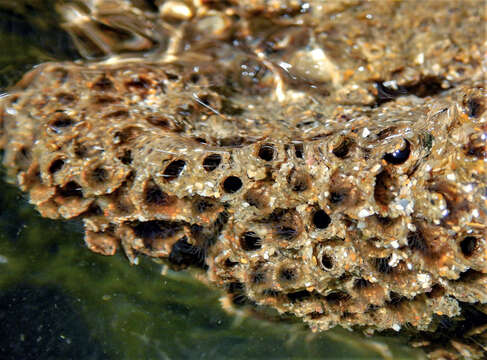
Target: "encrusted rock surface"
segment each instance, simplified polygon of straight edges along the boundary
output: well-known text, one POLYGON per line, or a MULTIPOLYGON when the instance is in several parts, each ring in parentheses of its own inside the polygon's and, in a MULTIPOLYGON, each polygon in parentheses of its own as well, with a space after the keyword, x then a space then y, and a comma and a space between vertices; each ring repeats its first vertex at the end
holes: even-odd
POLYGON ((486 348, 487 300, 487 116, 484 72, 486 68, 485 36, 481 24, 486 19, 481 2, 406 1, 402 2, 236 1, 171 1, 142 4, 105 0, 68 3, 58 7, 82 54, 89 58, 106 55, 97 61, 41 64, 29 73, 0 102, 1 139, 5 167, 44 217, 79 218, 84 221, 86 245, 92 250, 109 256, 122 247, 132 263, 140 254, 167 259, 177 268, 196 266, 204 269, 210 281, 226 289, 234 302, 268 306, 304 319, 313 330, 325 330, 337 325, 369 331, 405 329, 417 336, 417 346, 430 346, 431 356, 482 357, 486 348))

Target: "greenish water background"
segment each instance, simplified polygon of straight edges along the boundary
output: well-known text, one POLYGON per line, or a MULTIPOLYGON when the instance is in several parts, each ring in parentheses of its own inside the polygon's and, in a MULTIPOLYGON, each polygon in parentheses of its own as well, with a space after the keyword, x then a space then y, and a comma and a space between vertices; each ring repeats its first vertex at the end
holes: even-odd
MULTIPOLYGON (((163 266, 149 259, 142 259, 139 266, 130 266, 122 253, 109 258, 89 252, 84 246, 81 223, 77 221, 53 221, 43 218, 29 205, 25 195, 5 182, 5 171, 1 167, 0 178, 0 359, 288 359, 381 359, 381 353, 396 359, 422 358, 421 353, 406 347, 404 338, 378 336, 368 339, 339 328, 320 334, 312 334, 301 323, 273 322, 228 314, 222 310, 218 300, 222 293, 197 281, 187 272, 168 272, 162 276, 163 266)), ((51 2, 46 0, 16 1, 0 1, 0 93, 20 78, 21 74, 42 61, 74 59, 79 56, 65 33, 58 28, 51 2)))

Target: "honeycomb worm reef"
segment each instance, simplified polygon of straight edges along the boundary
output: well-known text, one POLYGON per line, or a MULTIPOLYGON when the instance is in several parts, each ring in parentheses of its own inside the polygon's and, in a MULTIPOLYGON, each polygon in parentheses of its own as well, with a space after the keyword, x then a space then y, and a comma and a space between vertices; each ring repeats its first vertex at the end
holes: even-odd
POLYGON ((334 1, 155 1, 102 1, 62 2, 57 9, 85 61, 41 64, 30 72, 0 100, 0 140, 10 180, 17 183, 44 217, 83 220, 87 247, 94 251, 111 256, 121 247, 132 263, 139 254, 166 259, 174 268, 201 267, 209 281, 225 289, 234 305, 266 306, 303 319, 313 330, 326 330, 337 325, 366 331, 407 331, 414 346, 425 346, 432 358, 482 358, 487 348, 487 120, 484 72, 487 68, 484 26, 485 14, 482 1, 401 1, 390 2, 334 1))

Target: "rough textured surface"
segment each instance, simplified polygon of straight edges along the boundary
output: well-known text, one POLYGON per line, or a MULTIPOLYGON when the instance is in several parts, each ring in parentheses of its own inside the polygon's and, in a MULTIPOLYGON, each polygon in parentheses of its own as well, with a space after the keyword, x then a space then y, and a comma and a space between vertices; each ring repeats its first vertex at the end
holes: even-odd
POLYGON ((419 337, 415 345, 430 346, 432 357, 450 356, 481 357, 486 347, 487 301, 487 122, 485 80, 485 38, 480 25, 486 19, 480 2, 374 2, 346 1, 329 3, 289 1, 207 2, 202 5, 169 0, 157 6, 107 0, 59 6, 69 30, 85 57, 107 56, 102 62, 46 63, 27 74, 2 102, 0 117, 5 166, 43 216, 54 218, 80 218, 84 220, 88 248, 109 256, 121 246, 133 263, 139 253, 167 259, 176 267, 196 266, 205 269, 209 280, 227 289, 233 303, 263 305, 303 318, 315 331, 339 325, 370 331, 405 328, 419 337), (446 321, 451 333, 442 330, 446 321))

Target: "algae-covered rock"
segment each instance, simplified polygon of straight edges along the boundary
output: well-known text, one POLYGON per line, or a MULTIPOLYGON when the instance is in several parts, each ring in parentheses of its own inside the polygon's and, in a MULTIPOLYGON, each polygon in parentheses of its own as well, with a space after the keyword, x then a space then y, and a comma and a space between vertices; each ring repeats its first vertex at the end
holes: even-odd
POLYGON ((303 319, 316 332, 339 326, 366 331, 404 330, 415 337, 414 344, 428 346, 432 357, 453 356, 481 358, 485 349, 487 258, 487 122, 485 80, 485 39, 481 25, 485 18, 481 2, 376 2, 344 1, 327 4, 317 1, 184 2, 171 1, 142 5, 136 1, 61 2, 58 9, 81 54, 92 61, 43 63, 30 72, 1 100, 0 119, 4 162, 12 181, 16 181, 44 217, 84 220, 86 246, 96 252, 111 256, 121 247, 131 262, 136 264, 139 254, 166 259, 176 270, 190 266, 202 268, 205 280, 227 290, 229 303, 268 307, 303 319), (442 322, 448 321, 450 332, 443 331, 442 322))

